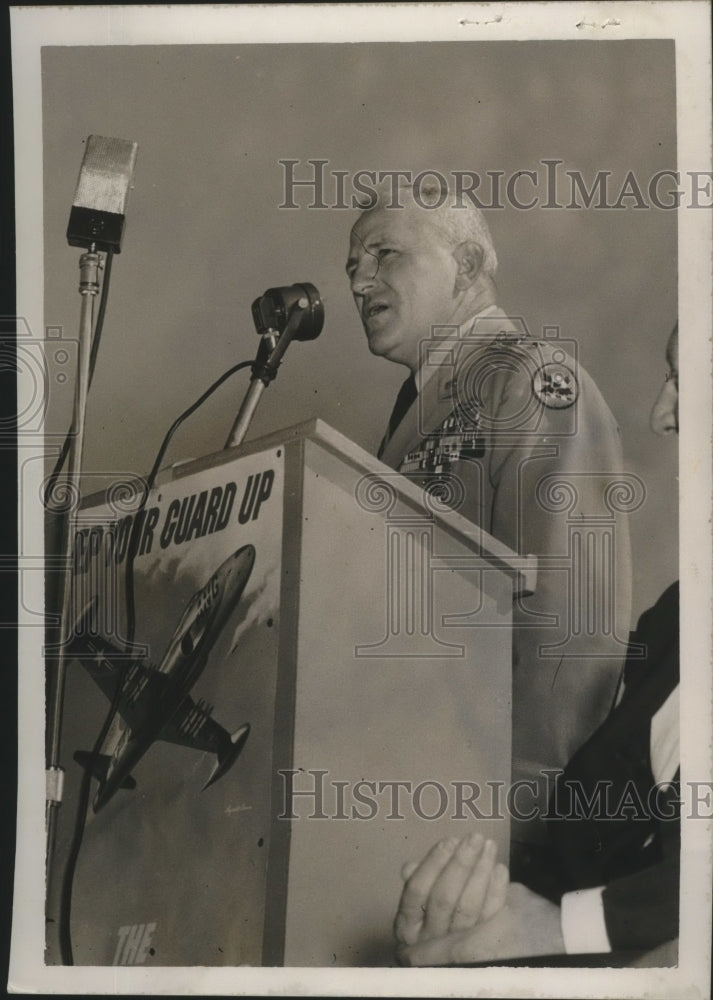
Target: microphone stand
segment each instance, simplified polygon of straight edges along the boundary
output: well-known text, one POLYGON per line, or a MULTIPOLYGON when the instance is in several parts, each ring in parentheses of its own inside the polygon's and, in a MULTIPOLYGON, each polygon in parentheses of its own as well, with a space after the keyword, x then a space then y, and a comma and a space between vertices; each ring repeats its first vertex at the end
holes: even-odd
POLYGON ((268 329, 261 337, 255 361, 253 365, 251 382, 232 427, 224 448, 232 448, 242 443, 264 390, 275 378, 281 361, 300 324, 302 314, 309 304, 307 297, 302 297, 294 304, 282 335, 274 328, 268 329))
POLYGON ((67 479, 70 506, 63 518, 60 544, 57 559, 53 560, 58 567, 59 581, 56 607, 60 608, 59 631, 59 642, 46 646, 48 678, 51 682, 51 692, 48 696, 46 792, 46 874, 48 890, 46 896, 48 903, 56 835, 58 812, 63 796, 64 770, 60 763, 60 749, 64 695, 67 663, 66 656, 69 634, 72 591, 73 541, 76 513, 73 497, 78 494, 81 471, 89 380, 91 347, 94 324, 94 303, 99 290, 98 273, 103 264, 93 244, 79 259, 80 274, 79 291, 81 298, 79 329, 78 364, 68 458, 67 479))

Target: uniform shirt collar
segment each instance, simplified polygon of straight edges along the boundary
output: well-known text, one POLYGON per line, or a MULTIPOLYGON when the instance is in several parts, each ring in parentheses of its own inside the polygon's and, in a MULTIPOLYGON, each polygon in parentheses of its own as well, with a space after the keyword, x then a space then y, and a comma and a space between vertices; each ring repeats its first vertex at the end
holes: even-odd
MULTIPOLYGON (((494 315, 499 311, 497 305, 492 305, 472 316, 458 328, 457 332, 436 341, 440 349, 447 351, 459 341, 460 337, 460 331, 469 329, 473 325, 477 319, 494 315)), ((424 387, 438 369, 438 365, 422 365, 414 375, 417 392, 421 393, 424 387)))

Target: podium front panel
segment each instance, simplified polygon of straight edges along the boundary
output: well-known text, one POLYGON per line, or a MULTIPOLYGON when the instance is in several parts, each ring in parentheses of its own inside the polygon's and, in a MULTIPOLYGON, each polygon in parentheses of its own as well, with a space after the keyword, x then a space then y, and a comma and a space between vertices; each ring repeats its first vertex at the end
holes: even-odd
POLYGON ((400 869, 408 859, 419 859, 439 838, 478 830, 497 841, 500 860, 507 860, 509 836, 501 794, 510 778, 510 621, 512 582, 502 571, 481 568, 476 555, 426 513, 398 498, 380 497, 378 479, 359 489, 360 473, 316 442, 306 441, 305 456, 293 761, 283 784, 291 822, 284 950, 285 965, 393 965, 392 923, 401 888, 400 869), (443 624, 477 611, 478 628, 443 624))

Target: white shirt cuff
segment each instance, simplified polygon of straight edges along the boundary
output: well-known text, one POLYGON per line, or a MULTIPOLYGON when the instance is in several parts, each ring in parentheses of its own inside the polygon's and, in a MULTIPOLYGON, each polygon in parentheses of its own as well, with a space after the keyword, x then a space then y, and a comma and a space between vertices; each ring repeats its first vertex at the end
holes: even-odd
POLYGON ((680 765, 679 732, 679 697, 680 687, 677 685, 661 707, 652 717, 650 735, 650 745, 651 767, 655 782, 663 787, 671 783, 680 765))
POLYGON ((561 902, 561 925, 566 954, 604 953, 612 951, 606 929, 602 898, 603 886, 594 888, 564 893, 561 902))

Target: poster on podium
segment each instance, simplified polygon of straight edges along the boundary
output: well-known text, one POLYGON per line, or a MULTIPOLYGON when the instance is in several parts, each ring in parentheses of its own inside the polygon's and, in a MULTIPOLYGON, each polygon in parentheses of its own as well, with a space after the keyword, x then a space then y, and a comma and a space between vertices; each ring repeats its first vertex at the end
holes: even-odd
MULTIPOLYGON (((269 836, 271 741, 280 614, 283 458, 280 448, 179 478, 153 489, 143 512, 134 564, 135 642, 126 653, 124 586, 128 544, 138 495, 87 507, 80 517, 74 548, 74 625, 66 699, 63 756, 67 762, 67 813, 72 812, 83 768, 92 768, 92 798, 74 884, 72 926, 75 963, 95 965, 261 963, 264 885, 269 836), (92 760, 92 750, 113 698, 117 709, 100 753, 92 760)), ((71 824, 62 825, 56 863, 65 863, 71 824)))

